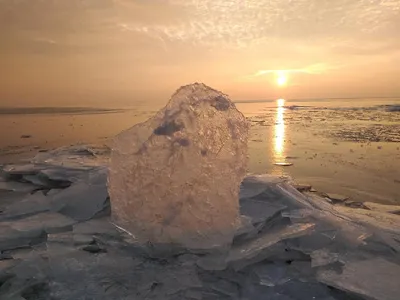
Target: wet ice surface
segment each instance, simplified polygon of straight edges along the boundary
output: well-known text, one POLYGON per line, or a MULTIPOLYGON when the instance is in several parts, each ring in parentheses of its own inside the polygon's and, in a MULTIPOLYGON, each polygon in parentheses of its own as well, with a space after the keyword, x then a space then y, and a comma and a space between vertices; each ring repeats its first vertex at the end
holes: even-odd
MULTIPOLYGON (((348 141, 357 142, 400 142, 400 105, 388 106, 356 107, 301 107, 283 106, 285 117, 285 125, 298 125, 311 128, 326 136, 348 141), (321 125, 318 129, 312 125, 317 123, 321 125)), ((253 125, 272 126, 276 118, 276 112, 272 110, 249 118, 253 125)))
MULTIPOLYGON (((270 173, 278 175, 288 175, 298 180, 300 184, 310 184, 318 190, 328 193, 334 193, 349 197, 351 201, 360 202, 365 201, 398 204, 400 200, 399 185, 400 181, 398 169, 400 164, 400 113, 398 109, 399 105, 373 105, 366 103, 361 104, 354 100, 361 107, 352 107, 353 102, 341 103, 342 106, 335 106, 335 101, 327 102, 328 106, 324 107, 324 102, 303 106, 291 106, 292 101, 286 101, 281 99, 275 102, 276 107, 271 107, 263 103, 258 103, 255 110, 248 110, 246 114, 251 123, 250 152, 250 171, 257 173, 270 173), (285 165, 289 163, 294 165, 287 167, 278 166, 281 164, 285 165), (263 160, 265 156, 270 157, 270 161, 263 160)), ((240 104, 238 109, 246 109, 246 104, 240 104)))
POLYGON ((111 223, 104 162, 107 158, 101 150, 95 157, 89 152, 64 149, 52 152, 52 157, 37 157, 34 164, 3 166, 1 174, 2 182, 30 187, 16 191, 3 191, 0 202, 0 299, 161 299, 236 299, 251 300, 266 299, 307 300, 312 299, 331 300, 364 299, 397 300, 400 292, 398 281, 400 274, 400 217, 396 206, 365 203, 365 208, 351 208, 339 201, 335 204, 313 192, 300 193, 294 188, 290 179, 269 175, 248 175, 240 187, 240 212, 242 222, 230 247, 194 252, 184 248, 170 256, 167 245, 160 251, 155 251, 155 245, 143 245, 134 238, 111 223), (63 165, 58 164, 62 157, 63 165))

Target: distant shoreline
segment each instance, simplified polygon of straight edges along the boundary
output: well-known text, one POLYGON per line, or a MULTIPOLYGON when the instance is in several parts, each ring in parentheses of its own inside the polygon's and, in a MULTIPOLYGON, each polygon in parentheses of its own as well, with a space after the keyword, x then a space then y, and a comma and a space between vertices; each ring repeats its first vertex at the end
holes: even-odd
MULTIPOLYGON (((106 107, 65 106, 56 107, 54 106, 19 106, 15 107, 11 106, 0 106, 0 115, 21 115, 28 114, 26 115, 37 114, 93 114, 116 113, 131 110, 136 110, 134 107, 124 105, 126 106, 106 107)), ((396 100, 396 102, 400 101, 400 96, 391 96, 389 97, 343 97, 311 98, 283 98, 289 102, 329 102, 333 100, 358 100, 363 99, 368 101, 375 100, 396 100)), ((272 98, 268 99, 258 99, 256 100, 246 99, 232 100, 236 104, 267 103, 272 103, 277 101, 277 98, 272 98)), ((166 102, 156 102, 160 107, 165 106, 166 102)), ((390 102, 385 104, 391 104, 390 102)))
POLYGON ((81 107, 5 107, 1 108, 0 106, 0 115, 25 115, 48 114, 97 114, 114 113, 123 112, 129 109, 111 109, 103 108, 81 107))

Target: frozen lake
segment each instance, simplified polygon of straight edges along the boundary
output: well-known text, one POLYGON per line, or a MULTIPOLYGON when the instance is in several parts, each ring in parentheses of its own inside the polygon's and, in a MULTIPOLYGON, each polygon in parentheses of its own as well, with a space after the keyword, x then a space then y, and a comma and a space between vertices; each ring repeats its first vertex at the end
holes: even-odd
MULTIPOLYGON (((299 183, 311 184, 317 190, 329 193, 339 193, 347 196, 356 201, 370 201, 396 204, 400 202, 400 174, 398 170, 400 166, 400 99, 384 98, 380 99, 334 99, 298 101, 280 99, 261 102, 238 102, 237 106, 245 115, 251 123, 249 172, 259 174, 290 175, 299 183), (288 163, 292 166, 278 166, 274 163, 288 163)), ((57 147, 81 143, 107 144, 108 139, 123 130, 152 116, 163 104, 151 106, 142 103, 131 107, 118 109, 113 108, 24 108, 0 109, 0 163, 13 162, 32 157, 38 152, 53 149, 57 147)))

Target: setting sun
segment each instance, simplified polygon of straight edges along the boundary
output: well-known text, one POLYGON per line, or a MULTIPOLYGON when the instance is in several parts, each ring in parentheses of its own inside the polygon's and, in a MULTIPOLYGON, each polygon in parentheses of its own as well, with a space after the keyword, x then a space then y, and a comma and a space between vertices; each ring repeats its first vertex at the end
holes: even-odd
POLYGON ((277 81, 278 86, 284 86, 286 85, 288 80, 286 74, 282 73, 278 73, 276 79, 276 83, 277 81))

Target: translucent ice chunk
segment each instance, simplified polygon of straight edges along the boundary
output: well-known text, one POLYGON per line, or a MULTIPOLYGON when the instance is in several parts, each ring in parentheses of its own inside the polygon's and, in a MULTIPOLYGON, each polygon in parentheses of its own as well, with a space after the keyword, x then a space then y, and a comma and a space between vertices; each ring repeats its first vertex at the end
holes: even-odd
POLYGON ((1 215, 0 219, 17 219, 22 217, 26 217, 32 215, 50 210, 50 198, 47 197, 42 193, 39 192, 32 195, 28 195, 21 201, 16 201, 5 208, 1 215))
POLYGON ((342 290, 351 292, 368 297, 368 299, 396 300, 399 299, 399 290, 400 266, 381 258, 371 258, 373 259, 356 261, 354 260, 346 262, 342 274, 331 270, 321 270, 318 274, 317 279, 325 284, 333 286, 342 290))
POLYGON ((339 256, 337 253, 333 253, 326 249, 319 249, 321 250, 316 250, 312 252, 311 256, 312 260, 312 264, 311 262, 313 268, 316 267, 324 266, 338 261, 339 260, 339 256))
POLYGON ((227 96, 203 84, 196 83, 181 88, 175 93, 166 107, 157 113, 154 117, 123 132, 114 139, 112 150, 108 185, 112 204, 112 214, 115 223, 133 234, 140 242, 163 243, 176 243, 186 247, 207 248, 230 242, 238 225, 239 215, 238 197, 240 184, 246 173, 248 124, 245 118, 236 108, 227 96))
POLYGON ((400 205, 386 205, 370 202, 364 202, 363 205, 369 209, 375 211, 383 212, 388 213, 396 214, 400 215, 400 205))
POLYGON ((232 248, 227 259, 227 262, 239 265, 241 267, 249 262, 253 263, 255 257, 262 256, 263 252, 269 248, 283 240, 297 237, 311 233, 315 224, 309 223, 305 223, 303 224, 295 224, 279 229, 275 231, 269 231, 264 234, 259 236, 255 239, 248 243, 232 248))
POLYGON ((272 287, 278 285, 288 282, 290 278, 287 274, 287 268, 288 268, 287 264, 281 263, 269 263, 255 266, 253 271, 258 277, 261 285, 272 287))
POLYGON ((366 227, 377 229, 381 231, 391 232, 400 235, 400 216, 395 214, 387 213, 379 211, 373 211, 362 209, 343 207, 335 206, 334 209, 337 213, 350 218, 355 222, 361 224, 366 227))
POLYGON ((52 209, 59 212, 64 215, 78 221, 85 221, 91 219, 109 207, 107 189, 105 185, 97 184, 88 184, 85 182, 79 182, 53 196, 52 205, 52 209))
POLYGON ((33 158, 32 162, 36 165, 59 166, 65 168, 71 168, 83 170, 87 170, 93 167, 104 165, 108 159, 109 150, 107 146, 89 145, 77 145, 71 146, 63 147, 43 153, 40 153, 33 158))
POLYGON ((271 203, 264 201, 255 200, 249 199, 245 199, 240 201, 240 211, 242 215, 246 216, 251 218, 253 223, 257 223, 264 222, 274 216, 281 211, 287 207, 282 205, 271 203))
POLYGON ((24 192, 30 192, 36 189, 37 187, 31 184, 28 184, 16 182, 10 182, 0 182, 0 191, 5 191, 24 192))

